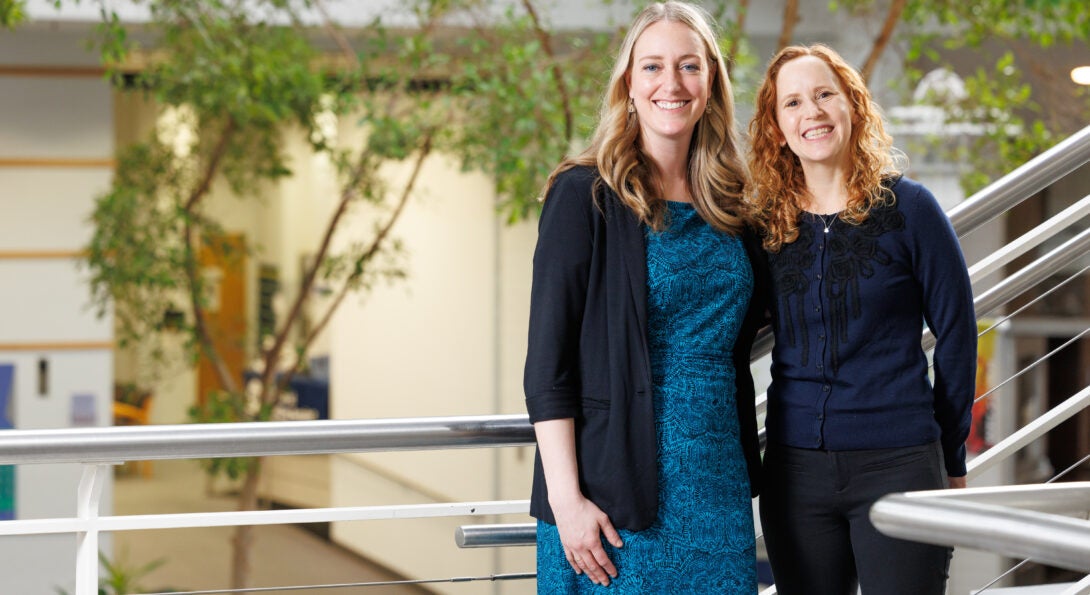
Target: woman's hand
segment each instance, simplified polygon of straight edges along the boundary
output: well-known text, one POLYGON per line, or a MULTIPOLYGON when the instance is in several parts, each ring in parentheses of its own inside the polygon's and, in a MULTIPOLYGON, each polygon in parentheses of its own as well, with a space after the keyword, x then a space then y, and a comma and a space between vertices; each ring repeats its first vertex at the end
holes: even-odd
POLYGON ((534 426, 549 495, 549 504, 554 516, 566 558, 577 574, 585 573, 593 582, 604 586, 617 576, 617 570, 606 554, 601 541, 603 534, 609 543, 618 548, 622 547, 623 543, 608 517, 598 506, 584 496, 579 485, 574 433, 574 420, 569 418, 536 422, 534 426))
POLYGON ((948 482, 949 488, 953 489, 966 488, 967 486, 967 479, 965 475, 960 477, 948 477, 948 482))
POLYGON ((603 535, 610 544, 618 548, 623 546, 622 540, 605 513, 591 501, 580 495, 567 502, 550 503, 557 523, 557 527, 567 560, 577 574, 585 573, 594 583, 606 586, 610 584, 610 578, 616 578, 618 572, 603 548, 601 539, 603 535))

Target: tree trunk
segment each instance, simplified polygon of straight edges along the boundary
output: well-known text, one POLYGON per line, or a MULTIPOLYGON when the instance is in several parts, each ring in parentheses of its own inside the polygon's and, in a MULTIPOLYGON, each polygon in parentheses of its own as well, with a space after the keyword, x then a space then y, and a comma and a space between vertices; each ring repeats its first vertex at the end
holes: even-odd
POLYGON ((893 33, 907 5, 907 0, 894 0, 891 4, 881 31, 874 41, 871 51, 859 72, 866 83, 868 82, 881 56, 892 39, 893 33))
POLYGON ((744 35, 746 19, 748 11, 749 0, 739 0, 737 10, 737 17, 734 34, 730 36, 728 48, 724 57, 728 71, 728 76, 732 75, 733 66, 740 43, 740 39, 744 35))
MULTIPOLYGON (((232 557, 231 580, 231 589, 243 589, 249 587, 251 576, 251 557, 254 538, 253 525, 237 525, 232 541, 233 548, 232 557)), ((258 499, 257 490, 262 468, 262 459, 258 458, 251 469, 245 476, 239 496, 238 511, 257 510, 258 499)))
POLYGON ((781 33, 777 45, 777 52, 791 44, 795 28, 799 20, 799 9, 798 0, 786 0, 784 7, 784 14, 782 24, 781 33))

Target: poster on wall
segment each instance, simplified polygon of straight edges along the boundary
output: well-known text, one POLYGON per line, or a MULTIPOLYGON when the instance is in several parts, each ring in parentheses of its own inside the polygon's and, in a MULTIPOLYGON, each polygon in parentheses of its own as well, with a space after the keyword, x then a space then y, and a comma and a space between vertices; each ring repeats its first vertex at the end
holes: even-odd
POLYGON ((992 397, 992 384, 990 376, 996 365, 996 333, 993 328, 994 322, 987 319, 981 319, 978 323, 978 333, 981 333, 978 340, 978 349, 975 396, 971 412, 972 421, 970 433, 966 442, 967 451, 972 454, 979 454, 990 448, 993 442, 989 433, 989 422, 991 417, 992 397))
MULTIPOLYGON (((15 365, 10 363, 0 363, 0 430, 13 429, 13 394, 15 365)), ((11 520, 15 518, 15 465, 0 465, 0 520, 11 520)))

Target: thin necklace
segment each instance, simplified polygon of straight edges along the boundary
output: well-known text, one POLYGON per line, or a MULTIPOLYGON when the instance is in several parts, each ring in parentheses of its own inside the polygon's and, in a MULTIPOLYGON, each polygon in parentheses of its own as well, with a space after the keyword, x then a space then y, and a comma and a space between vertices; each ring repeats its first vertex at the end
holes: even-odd
POLYGON ((824 233, 828 234, 832 226, 835 222, 839 214, 839 212, 833 213, 830 219, 826 220, 825 216, 818 214, 814 214, 822 223, 824 233))

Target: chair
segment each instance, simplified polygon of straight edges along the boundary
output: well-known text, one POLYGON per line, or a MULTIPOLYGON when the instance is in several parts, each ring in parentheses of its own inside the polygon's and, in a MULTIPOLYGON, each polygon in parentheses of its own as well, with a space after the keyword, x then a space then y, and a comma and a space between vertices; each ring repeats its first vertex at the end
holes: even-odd
MULTIPOLYGON (((115 385, 115 392, 113 404, 114 426, 129 425, 149 425, 152 396, 150 392, 140 392, 130 385, 115 385)), ((142 461, 130 461, 138 470, 141 476, 146 478, 152 475, 151 461, 144 460, 142 461)))

